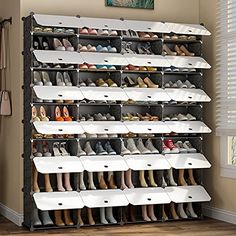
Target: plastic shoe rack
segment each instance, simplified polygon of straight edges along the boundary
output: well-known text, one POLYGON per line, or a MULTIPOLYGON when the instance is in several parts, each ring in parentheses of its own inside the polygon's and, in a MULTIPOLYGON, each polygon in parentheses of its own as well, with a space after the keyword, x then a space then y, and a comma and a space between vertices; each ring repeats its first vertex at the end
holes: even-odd
MULTIPOLYGON (((165 222, 173 219, 170 214, 166 217, 163 213, 171 204, 186 204, 191 203, 199 219, 203 218, 202 209, 202 203, 210 201, 210 197, 203 186, 202 170, 211 166, 203 153, 202 147, 203 141, 203 135, 212 132, 202 120, 203 104, 211 100, 204 91, 203 84, 203 70, 210 69, 210 65, 202 58, 202 37, 211 34, 204 26, 200 25, 137 21, 66 16, 59 16, 32 14, 24 19, 24 156, 24 225, 32 230, 58 228, 90 226, 86 211, 91 211, 96 225, 125 224, 143 222, 141 207, 152 205, 158 222, 165 222), (67 38, 77 50, 77 44, 106 45, 110 44, 118 49, 118 53, 103 53, 74 51, 34 50, 33 45, 34 37, 60 38, 67 38), (143 41, 139 38, 133 37, 128 38, 121 36, 120 31, 129 30, 151 32, 158 34, 158 38, 144 41, 149 42, 155 55, 120 54, 122 42, 127 41, 136 44, 143 41), (152 141, 161 154, 131 155, 121 156, 121 140, 127 141, 125 134, 136 134, 135 141, 143 134, 152 134, 152 141), (77 148, 79 142, 83 148, 86 141, 90 142, 93 147, 97 141, 105 142, 109 140, 118 155, 94 156, 77 156, 77 148), (178 171, 191 168, 198 186, 163 186, 163 178, 171 167, 176 183, 178 178, 178 171), (184 141, 189 140, 196 149, 197 153, 162 155, 162 141, 169 138, 175 142, 179 140, 184 141), (71 156, 33 157, 33 145, 41 146, 44 141, 48 143, 50 151, 54 142, 66 142, 66 148, 71 156), (66 209, 69 213, 74 225, 51 225, 35 224, 35 215, 47 212, 55 224, 54 215, 55 211, 63 213, 66 209), (122 82, 127 75, 133 78, 149 76, 160 88, 122 88, 122 82), (170 48, 177 44, 187 45, 188 49, 195 53, 195 57, 173 56, 162 56, 163 44, 168 44, 170 48), (79 87, 82 78, 90 78, 94 81, 99 78, 111 78, 119 85, 115 88, 85 87, 79 87), (145 114, 147 112, 159 116, 159 121, 122 121, 122 115, 129 112, 145 114), (76 31, 82 27, 117 30, 119 36, 81 35, 76 31), (103 172, 106 181, 108 172, 112 172, 118 189, 99 189, 97 177, 97 172, 103 172), (59 192, 57 188, 56 173, 70 173, 70 180, 73 191, 59 192), (61 107, 66 106, 73 117, 74 122, 59 122, 53 121, 55 106, 61 107), (141 188, 139 180, 139 171, 153 171, 154 177, 158 187, 141 188), (87 114, 94 114, 100 112, 115 115, 116 121, 80 121, 79 116, 87 114), (54 86, 36 86, 33 82, 33 71, 47 71, 54 86), (197 121, 162 121, 165 116, 177 113, 190 113, 196 117, 197 121), (32 121, 31 112, 32 105, 39 109, 43 105, 51 121, 32 121), (170 81, 175 82, 179 80, 184 81, 187 79, 197 87, 195 89, 165 88, 165 83, 170 81), (57 71, 69 73, 73 86, 56 86, 55 77, 57 71), (117 223, 101 224, 100 213, 103 208, 111 208, 117 223), (129 168, 132 172, 132 179, 134 188, 120 189, 122 176, 129 168), (64 32, 59 33, 49 32, 34 32, 35 27, 68 28, 74 29, 76 33, 64 32), (117 70, 87 69, 80 69, 76 65, 85 63, 99 65, 114 65, 117 70), (122 70, 129 64, 136 66, 156 67, 157 71, 136 71, 122 70), (197 37, 193 40, 177 39, 164 39, 164 35, 193 35, 197 37), (86 138, 80 135, 85 134, 117 134, 117 137, 95 138, 86 138), (32 185, 34 168, 38 174, 38 184, 41 192, 35 193, 32 185), (46 192, 44 177, 45 173, 49 175, 53 192, 46 192), (89 173, 93 173, 96 190, 89 189, 88 180, 89 173), (62 67, 36 67, 35 62, 52 65, 58 64, 62 67), (81 190, 79 180, 82 172, 86 189, 81 190), (74 103, 58 103, 58 100, 74 100, 74 103), (84 224, 79 225, 78 212, 81 214, 84 224), (164 70, 167 68, 180 68, 176 72, 164 70), (40 139, 33 136, 35 132, 41 134, 40 139), (196 69, 184 71, 183 68, 196 69), (107 103, 99 103, 106 99, 107 103), (131 211, 133 216, 128 216, 131 211), (66 67, 67 64, 74 67, 66 67)), ((148 178, 145 173, 145 177, 148 184, 148 178)), ((189 216, 187 220, 194 220, 189 216)), ((144 141, 148 138, 142 137, 144 141)))

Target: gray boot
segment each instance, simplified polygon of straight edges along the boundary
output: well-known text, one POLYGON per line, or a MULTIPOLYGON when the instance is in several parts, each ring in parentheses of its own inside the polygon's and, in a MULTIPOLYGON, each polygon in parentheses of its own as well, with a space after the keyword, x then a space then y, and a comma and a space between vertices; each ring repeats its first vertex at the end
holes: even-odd
POLYGON ((32 222, 33 226, 37 227, 42 226, 42 222, 40 221, 38 213, 38 209, 36 208, 34 208, 32 214, 32 219, 33 217, 32 222))
POLYGON ((41 219, 44 226, 54 225, 54 224, 49 215, 49 212, 47 211, 41 211, 39 212, 40 218, 41 219))

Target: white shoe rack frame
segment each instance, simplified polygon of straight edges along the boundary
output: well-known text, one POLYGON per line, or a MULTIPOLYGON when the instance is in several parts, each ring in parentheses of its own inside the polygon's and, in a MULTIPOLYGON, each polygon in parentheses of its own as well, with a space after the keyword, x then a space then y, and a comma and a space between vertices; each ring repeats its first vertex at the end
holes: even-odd
MULTIPOLYGON (((202 108, 204 103, 211 100, 203 90, 203 69, 210 69, 210 65, 202 58, 202 36, 211 34, 203 25, 197 25, 123 20, 115 19, 105 19, 82 17, 39 15, 33 13, 24 19, 24 121, 24 217, 24 225, 33 230, 59 227, 37 227, 33 226, 32 212, 35 207, 43 211, 47 211, 73 209, 72 217, 75 224, 77 220, 75 210, 87 207, 95 209, 102 207, 114 207, 118 224, 129 223, 124 216, 128 205, 133 209, 144 205, 157 204, 156 210, 162 211, 165 205, 172 201, 176 203, 196 203, 195 209, 201 219, 201 202, 210 201, 210 197, 202 186, 170 187, 162 188, 160 181, 168 169, 194 169, 199 185, 203 184, 202 170, 211 166, 202 153, 203 134, 212 132, 202 120, 202 108), (42 33, 33 31, 34 26, 68 28, 92 27, 97 29, 132 30, 158 33, 159 39, 151 41, 157 49, 158 55, 134 55, 117 53, 86 53, 46 50, 33 50, 33 37, 61 37, 71 38, 75 41, 90 42, 94 40, 107 41, 117 40, 120 44, 124 40, 139 42, 137 38, 127 39, 120 36, 87 36, 78 34, 60 33, 42 33), (116 150, 120 151, 120 139, 127 140, 121 134, 133 133, 140 134, 154 134, 153 141, 161 152, 161 143, 164 139, 169 137, 175 140, 191 140, 199 153, 192 154, 147 155, 111 156, 101 156, 97 158, 85 156, 81 157, 76 157, 76 150, 77 142, 85 143, 86 139, 80 139, 79 135, 84 133, 109 134, 118 133, 118 138, 108 138, 117 145, 116 150), (68 122, 31 122, 31 108, 34 104, 37 108, 43 105, 51 116, 56 105, 66 105, 75 118, 79 118, 80 111, 96 113, 100 108, 107 109, 116 117, 116 121, 110 122, 82 122, 78 121, 68 122), (78 173, 85 172, 111 171, 118 172, 115 179, 119 188, 120 182, 120 171, 133 170, 134 189, 116 190, 89 190, 81 191, 78 187, 78 173), (72 192, 57 192, 54 186, 54 192, 49 193, 42 187, 40 193, 33 193, 32 186, 32 170, 33 162, 39 174, 72 173, 71 181, 74 188, 72 192), (197 121, 186 121, 126 122, 122 121, 122 113, 142 111, 154 112, 162 119, 171 112, 185 112, 190 111, 197 117, 197 121), (49 142, 60 141, 67 141, 72 155, 66 158, 56 157, 38 157, 32 158, 32 142, 41 142, 45 140, 49 142), (72 77, 73 87, 49 86, 33 86, 33 71, 45 71, 50 74, 59 71, 68 71, 72 77), (105 75, 110 76, 119 84, 118 88, 79 87, 80 78, 87 75, 97 77, 105 75), (149 76, 160 84, 158 89, 122 88, 122 81, 127 74, 131 77, 144 76, 149 76), (87 70, 71 68, 50 68, 34 67, 34 61, 52 64, 71 64, 75 65, 85 63, 101 65, 115 65, 118 70, 87 70), (163 43, 171 44, 178 43, 188 44, 195 51, 196 57, 161 56, 163 43), (158 172, 158 188, 139 188, 138 177, 138 170, 153 170, 158 172), (198 89, 164 89, 164 83, 178 79, 189 79, 198 89), (73 134, 75 138, 67 139, 34 139, 31 133, 36 130, 40 134, 73 134), (190 42, 186 40, 164 40, 164 34, 195 35, 198 39, 190 42), (157 67, 158 71, 124 71, 121 67, 130 64, 137 66, 148 66, 157 67), (164 69, 170 67, 196 69, 196 72, 166 72, 164 69), (88 101, 95 100, 117 101, 117 104, 111 103, 104 104, 82 103, 84 99, 88 101), (46 102, 42 100, 75 100, 74 104, 57 104, 57 102, 46 102), (130 98, 138 103, 132 104, 126 103, 130 98), (35 95, 41 102, 34 101, 35 95)), ((157 213, 158 221, 164 221, 161 212, 157 213)), ((137 222, 142 222, 139 209, 137 214, 137 222)), ((97 139, 87 139, 94 143, 97 139)), ((81 227, 76 223, 73 227, 81 227)), ((122 47, 118 45, 118 49, 122 47)))

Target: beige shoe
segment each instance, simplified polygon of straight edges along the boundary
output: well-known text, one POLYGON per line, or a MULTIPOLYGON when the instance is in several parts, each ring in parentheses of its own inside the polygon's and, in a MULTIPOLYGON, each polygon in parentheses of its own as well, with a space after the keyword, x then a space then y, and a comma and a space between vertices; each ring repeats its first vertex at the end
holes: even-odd
POLYGON ((186 47, 182 45, 180 48, 181 51, 187 56, 195 56, 195 53, 189 52, 186 47))
POLYGON ((149 86, 146 85, 141 77, 138 77, 137 80, 138 84, 140 88, 146 88, 149 86))
POLYGON ((158 85, 153 83, 150 78, 146 77, 144 80, 144 83, 147 84, 148 87, 151 88, 158 88, 159 86, 158 85))
POLYGON ((185 54, 180 48, 178 45, 175 45, 175 51, 176 51, 178 56, 185 56, 185 54))
POLYGON ((165 43, 163 46, 163 50, 167 55, 176 56, 177 54, 177 53, 172 51, 165 43))
POLYGON ((99 87, 108 87, 108 84, 101 78, 96 81, 96 85, 99 87))
POLYGON ((109 87, 118 87, 118 86, 112 79, 109 79, 105 80, 105 83, 107 83, 109 87))

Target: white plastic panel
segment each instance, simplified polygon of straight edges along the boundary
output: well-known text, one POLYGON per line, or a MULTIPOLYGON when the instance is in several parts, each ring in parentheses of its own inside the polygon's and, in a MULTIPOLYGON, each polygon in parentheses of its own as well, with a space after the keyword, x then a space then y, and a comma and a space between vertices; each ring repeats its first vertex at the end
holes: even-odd
POLYGON ((176 169, 195 169, 210 168, 211 166, 211 165, 207 159, 202 154, 198 153, 187 153, 185 154, 181 153, 179 154, 169 154, 165 155, 167 161, 170 163, 171 167, 175 168, 176 169))
POLYGON ((74 209, 80 209, 84 207, 84 204, 78 192, 72 191, 71 192, 67 191, 69 192, 50 192, 34 193, 33 195, 37 208, 43 211, 50 210, 55 210, 74 209))
POLYGON ((82 164, 79 158, 75 156, 56 156, 58 157, 53 156, 51 157, 35 157, 33 160, 36 167, 37 171, 43 174, 52 173, 50 174, 57 173, 79 173, 84 171, 83 165, 82 164))
POLYGON ((95 53, 87 52, 81 52, 80 54, 83 60, 83 63, 93 64, 100 65, 127 65, 129 64, 123 55, 116 53, 99 53, 93 52, 95 53))
POLYGON ((60 27, 68 27, 77 28, 81 25, 80 20, 80 18, 73 16, 66 16, 52 15, 40 14, 36 14, 35 13, 34 18, 36 22, 36 23, 42 26, 60 27))
POLYGON ((203 122, 199 121, 168 121, 164 123, 170 128, 171 132, 180 133, 211 133, 211 129, 208 128, 203 122))
POLYGON ((144 66, 161 67, 169 67, 171 66, 170 62, 166 59, 166 57, 159 55, 142 55, 136 54, 134 55, 124 54, 124 56, 128 62, 128 64, 130 64, 136 66, 144 66))
POLYGON ((123 122, 117 121, 95 121, 89 122, 91 121, 87 121, 85 122, 80 122, 81 125, 86 133, 93 134, 125 134, 129 132, 129 131, 125 125, 124 126, 123 122))
POLYGON ((211 99, 203 90, 199 89, 165 89, 166 92, 171 99, 178 102, 210 102, 211 100, 211 99))
POLYGON ((169 27, 165 24, 161 22, 143 21, 129 20, 125 20, 125 24, 126 24, 128 28, 137 31, 152 32, 163 33, 170 33, 169 27))
POLYGON ((126 155, 124 156, 125 160, 126 161, 129 168, 136 171, 139 170, 159 170, 170 169, 171 167, 170 165, 164 156, 160 154, 149 154, 145 155, 126 155))
POLYGON ((125 121, 124 123, 128 130, 133 133, 154 133, 152 134, 159 133, 170 133, 171 131, 167 125, 163 122, 159 121, 125 121))
POLYGON ((180 68, 188 68, 205 69, 210 69, 211 67, 203 58, 199 57, 180 56, 179 56, 166 56, 166 59, 168 59, 170 64, 175 67, 180 68))
POLYGON ((83 62, 83 60, 79 53, 75 52, 66 51, 62 51, 44 50, 34 50, 33 52, 35 56, 37 61, 44 63, 63 64, 82 64, 83 62))
POLYGON ((143 205, 162 204, 167 204, 171 202, 171 201, 168 195, 164 190, 163 188, 134 188, 132 189, 125 189, 124 192, 130 204, 135 205, 143 205))
POLYGON ((182 34, 199 35, 211 35, 211 34, 204 26, 195 24, 188 24, 170 23, 165 23, 165 25, 169 28, 170 32, 172 32, 178 34, 182 34))
POLYGON ((82 17, 80 18, 82 26, 85 27, 99 29, 106 29, 123 30, 128 30, 127 26, 124 23, 124 21, 117 19, 98 18, 97 18, 82 17))
POLYGON ((95 190, 81 191, 80 193, 84 203, 86 207, 92 208, 107 207, 127 206, 129 203, 123 191, 117 189, 115 190, 95 190))
POLYGON ((117 155, 98 155, 94 156, 81 156, 80 159, 84 167, 84 169, 90 172, 118 171, 125 171, 129 169, 125 161, 121 156, 117 155))
POLYGON ((211 200, 211 198, 204 188, 201 186, 181 186, 177 187, 166 187, 165 190, 166 192, 169 196, 171 200, 172 201, 176 203, 198 202, 207 202, 211 200))
POLYGON ((79 88, 72 86, 34 86, 33 88, 35 92, 37 97, 41 99, 48 100, 83 100, 84 98, 84 97, 79 88))
POLYGON ((135 101, 141 101, 158 102, 169 101, 171 100, 169 96, 164 89, 156 88, 124 88, 124 90, 129 98, 135 101))
POLYGON ((33 122, 34 126, 38 133, 45 134, 80 134, 84 133, 84 131, 80 124, 78 122, 74 121, 62 121, 64 122, 56 121, 37 121, 33 122))
POLYGON ((114 101, 112 100, 126 101, 129 99, 127 95, 123 89, 119 88, 114 88, 110 87, 106 88, 100 87, 80 87, 81 91, 84 97, 89 100, 93 100, 97 101, 101 100, 114 101))

